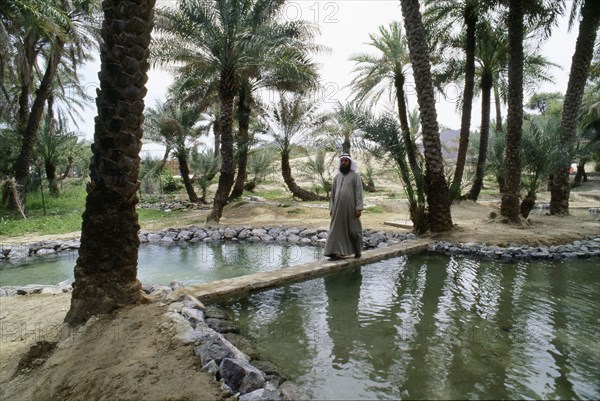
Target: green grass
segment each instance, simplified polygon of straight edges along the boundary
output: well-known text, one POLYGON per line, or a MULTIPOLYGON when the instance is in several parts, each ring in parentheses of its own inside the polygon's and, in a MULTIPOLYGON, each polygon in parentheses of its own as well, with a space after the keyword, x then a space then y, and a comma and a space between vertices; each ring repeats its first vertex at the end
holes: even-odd
MULTIPOLYGON (((59 198, 50 197, 47 193, 44 197, 46 212, 44 216, 41 193, 28 193, 27 198, 26 214, 27 218, 23 219, 20 214, 10 210, 4 205, 0 206, 0 236, 41 235, 62 234, 81 230, 82 216, 85 205, 86 192, 83 181, 66 182, 59 198)), ((167 225, 169 221, 178 222, 183 212, 167 212, 151 209, 138 209, 139 222, 142 227, 160 221, 167 225)))
POLYGON ((81 230, 81 218, 85 205, 85 188, 81 182, 66 182, 59 198, 52 197, 45 193, 43 203, 41 194, 37 192, 27 194, 26 207, 26 219, 22 218, 19 214, 7 209, 4 204, 0 209, 0 236, 14 236, 28 234, 58 234, 81 230), (44 213, 44 203, 45 205, 45 216, 44 213))
POLYGON ((81 212, 77 213, 65 213, 58 215, 51 215, 35 217, 29 217, 26 219, 0 216, 0 236, 15 236, 29 234, 39 234, 41 235, 66 233, 81 230, 81 212))
POLYGON ((363 213, 376 214, 380 214, 384 212, 383 208, 379 206, 373 206, 363 209, 363 213))
POLYGON ((256 194, 258 196, 264 198, 268 200, 279 200, 292 197, 291 196, 287 191, 286 191, 282 188, 278 188, 276 189, 272 189, 264 191, 257 191, 256 194))

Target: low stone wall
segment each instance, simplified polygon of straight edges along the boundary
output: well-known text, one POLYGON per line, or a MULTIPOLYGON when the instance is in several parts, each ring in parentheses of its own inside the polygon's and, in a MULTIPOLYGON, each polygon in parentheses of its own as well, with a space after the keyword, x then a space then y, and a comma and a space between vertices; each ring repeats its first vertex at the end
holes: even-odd
MULTIPOLYGON (((156 232, 152 232, 145 230, 140 231, 139 236, 141 244, 178 245, 203 242, 230 241, 244 241, 252 243, 261 242, 292 243, 318 246, 326 241, 327 235, 327 229, 311 229, 303 227, 296 227, 288 228, 283 226, 273 227, 234 227, 202 228, 194 226, 183 228, 169 228, 156 232)), ((79 249, 79 239, 73 240, 37 242, 26 244, 0 244, 0 268, 3 262, 31 257, 42 257, 75 251, 79 249)), ((364 248, 369 249, 386 246, 418 238, 413 234, 365 230, 363 234, 364 248)))
POLYGON ((534 246, 513 244, 507 247, 491 246, 475 243, 461 243, 457 244, 448 242, 440 241, 435 243, 430 247, 430 251, 441 253, 447 255, 465 255, 467 256, 508 262, 512 261, 545 260, 580 259, 596 257, 600 257, 600 235, 583 240, 579 240, 569 244, 552 246, 544 245, 534 246))
POLYGON ((221 388, 226 396, 233 396, 241 401, 266 400, 294 400, 300 398, 298 388, 281 373, 276 366, 268 361, 260 360, 258 353, 252 348, 250 340, 239 333, 238 327, 227 315, 227 311, 211 306, 205 306, 195 298, 188 295, 180 301, 170 304, 166 315, 177 328, 176 338, 184 343, 194 345, 194 352, 199 367, 213 376, 215 380, 221 382, 221 388))

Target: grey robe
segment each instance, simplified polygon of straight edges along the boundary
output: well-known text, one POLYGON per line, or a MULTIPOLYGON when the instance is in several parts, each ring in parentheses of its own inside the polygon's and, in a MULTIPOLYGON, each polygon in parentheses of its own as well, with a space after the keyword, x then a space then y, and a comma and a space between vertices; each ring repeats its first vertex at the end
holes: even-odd
POLYGON ((363 196, 361 179, 359 174, 353 171, 349 171, 346 175, 339 173, 334 177, 331 194, 330 209, 331 221, 327 240, 324 252, 324 256, 341 255, 348 255, 361 253, 362 249, 362 225, 360 219, 355 216, 355 210, 363 210, 363 196))

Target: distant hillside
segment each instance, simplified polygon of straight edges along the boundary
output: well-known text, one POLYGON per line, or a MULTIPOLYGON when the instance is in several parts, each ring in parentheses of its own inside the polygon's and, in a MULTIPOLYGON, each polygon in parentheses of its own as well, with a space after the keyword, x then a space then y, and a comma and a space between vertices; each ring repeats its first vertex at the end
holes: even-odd
POLYGON ((440 134, 440 138, 442 146, 442 154, 445 159, 456 160, 459 144, 459 140, 460 130, 443 129, 440 134))
MULTIPOLYGON (((440 139, 442 146, 442 154, 445 160, 450 160, 455 161, 457 157, 458 148, 459 144, 459 138, 460 130, 443 129, 440 134, 440 139)), ((421 152, 423 151, 423 144, 419 142, 418 146, 421 152)))

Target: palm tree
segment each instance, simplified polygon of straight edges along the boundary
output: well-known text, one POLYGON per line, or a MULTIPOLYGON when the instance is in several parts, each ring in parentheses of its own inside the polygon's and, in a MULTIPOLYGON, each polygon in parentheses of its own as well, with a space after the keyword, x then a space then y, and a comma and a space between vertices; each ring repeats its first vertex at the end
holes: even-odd
MULTIPOLYGON (((185 65, 177 68, 174 81, 170 87, 169 92, 175 94, 180 98, 182 103, 194 103, 198 106, 198 110, 203 110, 197 118, 208 136, 212 130, 214 143, 213 152, 215 158, 215 162, 205 179, 212 181, 219 169, 220 140, 218 94, 218 88, 219 84, 218 80, 210 76, 206 76, 206 71, 199 71, 192 69, 193 65, 185 65)), ((165 161, 168 156, 165 152, 165 161)))
POLYGON ((276 107, 269 107, 264 109, 263 116, 263 120, 267 127, 267 133, 274 137, 274 142, 280 153, 282 174, 285 183, 294 196, 299 198, 304 201, 324 200, 327 199, 302 188, 295 182, 290 165, 290 155, 291 151, 298 141, 306 138, 320 128, 324 121, 324 117, 318 114, 318 105, 305 99, 299 94, 290 95, 286 93, 280 93, 278 102, 276 107))
POLYGON ((433 36, 442 42, 456 43, 464 52, 465 56, 464 73, 464 89, 462 103, 461 125, 459 139, 459 145, 454 176, 449 191, 451 201, 459 197, 460 195, 462 181, 469 141, 471 117, 475 83, 475 61, 477 28, 481 5, 479 0, 464 0, 460 1, 450 0, 425 0, 426 9, 424 16, 426 26, 434 31, 433 36), (457 25, 464 30, 464 35, 459 35, 459 39, 450 37, 456 30, 457 25))
MULTIPOLYGON (((579 160, 577 168, 577 172, 571 185, 572 188, 579 186, 582 181, 587 181, 587 175, 585 172, 585 164, 591 159, 598 158, 600 154, 600 76, 593 76, 590 72, 590 83, 586 88, 582 101, 581 108, 581 113, 578 130, 578 136, 575 148, 575 153, 579 160)), ((596 62, 599 67, 600 63, 596 62)))
POLYGON ((434 232, 446 231, 452 228, 452 222, 448 189, 445 177, 435 102, 426 38, 426 34, 422 21, 418 0, 401 0, 401 5, 407 37, 420 110, 423 140, 425 151, 425 181, 429 213, 430 229, 434 232))
POLYGON ((490 124, 491 100, 492 91, 495 79, 499 76, 499 71, 504 65, 504 61, 507 54, 507 44, 504 31, 498 25, 494 28, 489 22, 485 21, 480 24, 477 42, 476 58, 478 65, 477 74, 480 80, 481 99, 481 119, 479 148, 475 175, 473 183, 469 191, 465 196, 466 199, 477 201, 479 195, 482 187, 485 174, 485 168, 487 159, 490 124))
POLYGON ((502 195, 500 213, 512 222, 519 222, 519 192, 521 176, 520 151, 522 136, 523 109, 524 57, 525 18, 527 15, 527 25, 534 31, 542 27, 543 31, 542 38, 547 37, 552 27, 557 21, 557 16, 562 14, 564 4, 560 2, 547 2, 542 1, 530 2, 523 2, 516 0, 509 0, 509 4, 507 17, 509 54, 508 67, 508 84, 507 95, 508 103, 506 149, 506 170, 505 191, 502 195))
POLYGON ((558 137, 559 121, 557 113, 548 113, 543 115, 527 116, 524 122, 524 131, 521 156, 522 160, 523 174, 523 183, 526 193, 520 205, 520 212, 523 217, 527 218, 536 201, 536 194, 541 184, 546 181, 554 168, 562 150, 558 143, 558 137))
POLYGON ((269 51, 277 54, 284 43, 271 43, 265 40, 265 35, 274 33, 268 29, 258 28, 272 26, 284 4, 283 0, 181 0, 178 9, 163 8, 157 21, 158 32, 163 36, 157 38, 157 51, 154 59, 161 63, 171 63, 180 62, 209 75, 217 76, 219 81, 220 117, 219 125, 221 144, 221 166, 218 187, 214 198, 212 210, 206 221, 220 221, 223 208, 228 201, 230 191, 234 182, 233 121, 235 97, 239 92, 244 77, 252 76, 248 70, 253 70, 265 60, 269 51))
POLYGON ((48 182, 50 194, 54 196, 59 196, 57 168, 59 162, 65 159, 63 155, 71 153, 77 144, 77 136, 73 131, 69 130, 65 118, 59 114, 58 119, 54 119, 51 113, 47 113, 46 117, 41 125, 37 140, 34 148, 35 152, 43 161, 48 182))
POLYGON ((351 81, 351 86, 356 93, 354 99, 358 106, 362 106, 370 100, 368 104, 373 107, 383 94, 393 88, 395 95, 399 118, 402 131, 402 137, 411 169, 417 168, 416 146, 411 138, 408 118, 406 96, 404 88, 410 66, 410 59, 406 39, 403 35, 401 23, 393 20, 388 27, 379 26, 379 35, 369 34, 370 40, 369 44, 379 51, 378 57, 365 53, 353 55, 350 60, 355 62, 354 72, 358 75, 351 81))
POLYGON ((523 50, 524 28, 524 6, 520 0, 509 0, 509 9, 507 19, 509 52, 508 75, 508 102, 506 148, 505 156, 506 162, 506 170, 505 191, 502 195, 500 213, 513 222, 519 222, 519 195, 521 175, 520 151, 522 136, 523 104, 523 64, 524 54, 523 50))
POLYGON ((262 62, 254 64, 253 68, 245 68, 239 90, 237 106, 237 114, 238 128, 236 140, 237 144, 236 160, 237 164, 237 175, 229 199, 235 199, 242 195, 247 174, 247 166, 249 147, 253 140, 253 136, 249 130, 253 109, 257 107, 254 98, 256 93, 263 89, 272 90, 281 90, 300 93, 310 92, 318 88, 318 77, 317 66, 308 56, 312 50, 316 52, 323 50, 320 46, 312 44, 314 36, 318 30, 312 25, 305 21, 281 22, 272 20, 270 24, 261 23, 257 25, 254 34, 263 38, 264 43, 262 47, 251 49, 260 52, 251 57, 262 62), (273 50, 265 52, 265 47, 273 50))
POLYGON ((327 122, 319 138, 316 138, 317 142, 317 146, 322 148, 329 152, 340 153, 351 153, 353 148, 360 147, 361 141, 357 133, 357 128, 354 119, 353 111, 356 107, 351 104, 347 103, 346 104, 338 103, 334 109, 327 118, 327 122))
MULTIPOLYGON (((480 22, 478 30, 476 57, 476 76, 479 80, 482 102, 481 113, 480 142, 476 170, 473 185, 464 198, 476 201, 482 188, 485 171, 490 125, 491 98, 494 87, 505 86, 504 72, 508 58, 508 46, 507 37, 504 27, 496 21, 488 20, 480 22)), ((533 87, 538 81, 552 82, 552 77, 546 73, 549 66, 556 66, 534 50, 531 45, 534 38, 529 35, 524 44, 525 50, 523 77, 526 87, 533 87)), ((499 133, 503 129, 496 124, 496 132, 499 133)))
MULTIPOLYGON (((425 199, 425 185, 421 165, 417 164, 414 169, 407 163, 405 143, 400 140, 403 134, 397 120, 392 113, 388 112, 376 117, 372 113, 358 109, 347 109, 347 113, 349 113, 362 133, 363 138, 377 144, 385 154, 389 155, 398 169, 408 200, 410 218, 413 224, 413 231, 417 234, 425 233, 429 228, 428 212, 425 199)), ((369 150, 372 154, 381 157, 381 151, 377 148, 369 150)))
POLYGON ((575 139, 580 106, 594 51, 594 47, 600 22, 600 2, 592 0, 573 1, 573 6, 570 21, 570 27, 579 8, 581 13, 581 20, 579 24, 579 32, 573 57, 565 99, 561 124, 561 147, 566 150, 563 154, 559 169, 555 172, 552 184, 550 207, 550 213, 554 215, 569 215, 569 196, 570 192, 569 181, 569 167, 571 162, 573 146, 575 139))
POLYGON ((136 210, 140 156, 145 89, 147 78, 149 46, 153 22, 155 0, 139 0, 135 2, 124 0, 103 0, 104 17, 102 28, 100 86, 96 103, 98 108, 90 173, 91 182, 87 186, 86 206, 83 215, 79 256, 76 263, 71 306, 65 318, 66 322, 72 325, 84 324, 92 315, 109 313, 122 306, 141 301, 141 283, 136 279, 139 242, 138 233, 140 227, 136 210))
POLYGON ((19 188, 21 199, 25 200, 25 185, 27 181, 32 152, 46 102, 52 91, 53 84, 61 62, 77 64, 85 60, 85 52, 93 46, 92 33, 94 25, 91 19, 91 15, 97 3, 93 0, 79 0, 74 2, 60 1, 52 2, 47 6, 46 10, 53 21, 50 25, 50 31, 24 25, 24 31, 23 62, 18 66, 21 70, 20 79, 19 109, 17 113, 18 130, 23 139, 21 148, 15 166, 15 178, 19 188), (35 66, 41 56, 45 61, 45 69, 42 77, 37 87, 33 101, 29 107, 29 97, 34 85, 34 74, 35 66))
POLYGON ((195 147, 197 138, 204 134, 204 130, 197 125, 200 114, 199 110, 196 104, 189 104, 183 105, 173 100, 158 105, 154 108, 149 108, 146 113, 145 126, 149 138, 165 145, 166 149, 170 150, 178 160, 180 173, 190 202, 197 202, 199 201, 192 184, 190 176, 189 161, 189 156, 190 148, 195 147))
POLYGON ((195 170, 198 173, 197 178, 198 184, 201 190, 201 196, 198 201, 204 204, 207 204, 206 196, 208 187, 209 187, 214 176, 212 173, 217 162, 214 152, 211 150, 204 150, 198 153, 197 149, 192 149, 190 161, 195 170))

